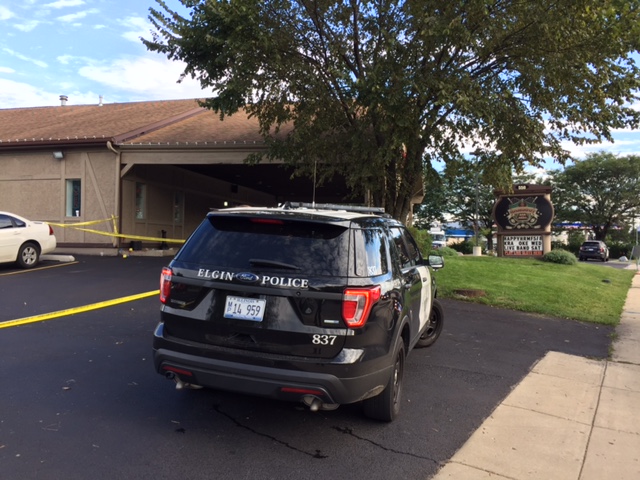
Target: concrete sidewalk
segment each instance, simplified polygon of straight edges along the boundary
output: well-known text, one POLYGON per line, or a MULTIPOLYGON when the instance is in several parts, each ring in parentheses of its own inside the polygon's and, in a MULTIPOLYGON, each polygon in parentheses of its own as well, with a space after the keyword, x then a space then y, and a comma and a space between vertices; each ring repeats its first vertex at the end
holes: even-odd
POLYGON ((554 352, 550 352, 534 366, 531 372, 492 413, 461 448, 432 479, 436 480, 451 479, 480 480, 489 479, 534 480, 600 480, 604 479, 631 480, 640 479, 640 274, 635 274, 616 333, 611 361, 600 361, 554 352))

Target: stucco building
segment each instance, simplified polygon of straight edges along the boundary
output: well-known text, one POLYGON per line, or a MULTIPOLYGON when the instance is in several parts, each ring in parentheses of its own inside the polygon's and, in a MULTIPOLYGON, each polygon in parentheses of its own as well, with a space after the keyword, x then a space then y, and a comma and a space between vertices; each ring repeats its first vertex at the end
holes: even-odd
POLYGON ((353 198, 341 179, 315 187, 309 178, 292 178, 292 170, 277 163, 249 165, 245 162, 248 155, 266 148, 256 120, 241 112, 221 120, 214 112, 200 107, 196 100, 161 101, 71 106, 63 95, 59 106, 30 108, 0 109, 0 208, 26 217, 66 225, 55 229, 58 244, 64 246, 128 245, 131 240, 142 241, 142 245, 155 246, 164 234, 169 240, 186 238, 210 209, 241 204, 273 206, 286 201, 311 201, 314 197, 317 202, 361 202, 361 198, 353 198))

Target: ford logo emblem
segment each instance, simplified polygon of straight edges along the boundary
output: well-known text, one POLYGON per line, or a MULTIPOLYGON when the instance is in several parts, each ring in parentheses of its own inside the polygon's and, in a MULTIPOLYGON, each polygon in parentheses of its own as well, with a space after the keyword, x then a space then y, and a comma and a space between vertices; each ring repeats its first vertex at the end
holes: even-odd
POLYGON ((244 272, 236 275, 236 278, 240 281, 247 283, 255 283, 259 281, 259 276, 249 272, 244 272))

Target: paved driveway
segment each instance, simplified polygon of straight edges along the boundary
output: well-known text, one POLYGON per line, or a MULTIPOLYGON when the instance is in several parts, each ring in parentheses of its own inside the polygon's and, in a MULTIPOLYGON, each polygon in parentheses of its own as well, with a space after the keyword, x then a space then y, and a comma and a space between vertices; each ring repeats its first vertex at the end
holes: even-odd
POLYGON ((15 275, 11 268, 0 268, 0 322, 98 303, 108 306, 0 330, 0 477, 10 479, 225 479, 291 479, 348 478, 352 479, 429 478, 463 443, 539 359, 550 350, 602 359, 608 352, 610 328, 523 314, 455 301, 443 301, 446 317, 444 333, 434 348, 414 351, 407 360, 404 404, 399 419, 391 424, 376 423, 364 418, 358 405, 341 406, 337 411, 312 413, 298 405, 215 391, 175 391, 171 383, 153 371, 151 359, 151 335, 158 317, 159 302, 155 296, 110 306, 108 300, 157 290, 160 270, 166 259, 137 257, 122 258, 80 257, 78 263, 15 275))

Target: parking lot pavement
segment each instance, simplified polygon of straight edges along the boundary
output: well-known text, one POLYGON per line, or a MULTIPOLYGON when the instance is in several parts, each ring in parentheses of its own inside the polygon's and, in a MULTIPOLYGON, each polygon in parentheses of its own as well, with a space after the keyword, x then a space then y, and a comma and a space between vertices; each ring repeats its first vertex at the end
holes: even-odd
MULTIPOLYGON (((158 319, 159 299, 149 298, 133 302, 0 330, 0 378, 7 378, 0 401, 0 477, 26 479, 91 478, 98 480, 114 478, 174 478, 176 473, 194 480, 216 478, 280 478, 312 479, 323 477, 371 480, 377 478, 431 478, 446 463, 448 468, 470 468, 449 460, 535 365, 545 366, 547 351, 559 352, 559 358, 578 356, 594 359, 607 357, 612 328, 554 318, 548 318, 452 300, 442 300, 447 317, 441 338, 433 348, 417 350, 408 357, 402 414, 394 423, 382 425, 363 418, 359 405, 344 405, 336 411, 311 413, 301 406, 215 391, 179 392, 149 364, 152 331, 158 319), (187 459, 176 464, 176 454, 187 459)), ((0 277, 0 286, 5 302, 0 312, 0 322, 157 290, 160 271, 169 258, 124 258, 77 255, 75 263, 64 264, 0 277)), ((486 471, 473 465, 472 473, 487 476, 486 471)))
POLYGON ((640 274, 635 274, 627 297, 610 360, 601 361, 550 351, 514 389, 435 476, 435 480, 454 479, 526 479, 593 480, 605 478, 628 480, 640 478, 640 274))

